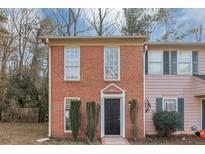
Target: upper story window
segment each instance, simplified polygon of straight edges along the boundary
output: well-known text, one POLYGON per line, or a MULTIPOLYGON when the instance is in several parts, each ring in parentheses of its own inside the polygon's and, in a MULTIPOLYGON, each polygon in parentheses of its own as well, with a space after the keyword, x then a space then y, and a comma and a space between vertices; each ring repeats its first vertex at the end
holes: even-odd
POLYGON ((192 72, 192 52, 188 51, 179 51, 178 54, 178 74, 191 74, 192 72))
POLYGON ((148 54, 148 73, 151 74, 162 74, 163 70, 163 52, 159 51, 149 51, 148 54))
POLYGON ((64 80, 80 80, 80 48, 64 48, 64 80))
POLYGON ((177 100, 175 99, 164 99, 163 110, 170 111, 177 111, 177 100))
POLYGON ((120 48, 110 47, 106 47, 104 50, 104 79, 107 80, 120 80, 120 48))

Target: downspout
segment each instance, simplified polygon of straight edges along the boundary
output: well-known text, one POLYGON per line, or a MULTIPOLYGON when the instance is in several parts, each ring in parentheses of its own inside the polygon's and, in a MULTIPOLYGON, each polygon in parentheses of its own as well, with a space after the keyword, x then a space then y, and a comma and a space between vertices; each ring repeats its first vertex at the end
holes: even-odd
POLYGON ((144 138, 146 134, 146 121, 145 118, 146 120, 145 116, 146 118, 145 113, 146 115, 145 111, 145 106, 146 108, 145 103, 146 98, 145 97, 146 97, 145 92, 146 85, 144 84, 146 84, 145 81, 145 76, 146 78, 145 71, 145 55, 147 51, 147 42, 145 42, 144 45, 144 49, 143 53, 144 51, 143 58, 143 69, 144 77, 143 82, 144 86, 144 138))
MULTIPOLYGON (((48 136, 50 139, 51 135, 51 123, 52 119, 50 118, 52 118, 51 113, 51 48, 49 45, 48 56, 49 58, 48 59, 49 71, 48 69, 49 73, 49 77, 48 75, 49 81, 49 89, 48 87, 49 91, 48 90, 49 97, 49 112, 48 125, 49 123, 48 128, 48 136)), ((50 43, 49 42, 48 38, 46 38, 46 44, 50 43)))

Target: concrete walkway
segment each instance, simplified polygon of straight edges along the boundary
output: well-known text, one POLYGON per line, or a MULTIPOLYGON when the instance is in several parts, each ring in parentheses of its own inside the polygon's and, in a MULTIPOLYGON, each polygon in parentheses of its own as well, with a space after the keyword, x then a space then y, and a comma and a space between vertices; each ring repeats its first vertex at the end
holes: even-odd
POLYGON ((104 137, 101 139, 102 145, 129 145, 129 143, 126 138, 111 136, 108 136, 104 137))

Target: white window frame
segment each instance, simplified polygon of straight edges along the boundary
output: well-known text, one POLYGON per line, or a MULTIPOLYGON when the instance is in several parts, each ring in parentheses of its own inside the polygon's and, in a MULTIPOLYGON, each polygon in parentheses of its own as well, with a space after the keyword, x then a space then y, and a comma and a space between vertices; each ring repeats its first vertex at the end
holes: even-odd
POLYGON ((192 58, 193 56, 192 51, 177 51, 177 74, 182 74, 180 75, 187 74, 192 74, 193 71, 192 68, 193 70, 192 65, 193 65, 192 62, 192 58), (181 52, 190 52, 191 54, 191 67, 190 65, 191 69, 191 72, 189 73, 181 73, 179 70, 179 62, 180 64, 179 57, 179 53, 181 52))
MULTIPOLYGON (((66 101, 67 99, 74 100, 80 100, 80 97, 64 97, 64 133, 70 133, 73 131, 71 130, 66 130, 66 117, 65 113, 66 109, 66 101)), ((70 109, 69 108, 69 110, 70 110, 70 109)), ((69 116, 69 118, 70 118, 70 117, 69 116)))
POLYGON ((148 51, 148 74, 151 75, 162 75, 163 73, 164 68, 163 67, 163 51, 158 50, 160 51, 150 50, 152 51, 148 51), (160 63, 158 62, 150 62, 149 59, 149 53, 152 52, 160 52, 161 54, 162 61, 161 62, 161 67, 162 69, 160 73, 150 73, 150 71, 149 67, 150 63, 160 63))
POLYGON ((176 100, 176 112, 178 112, 178 99, 176 98, 163 98, 163 104, 161 105, 163 105, 162 109, 163 107, 163 111, 165 111, 165 100, 171 100, 169 99, 174 100, 176 100))
POLYGON ((69 46, 65 46, 64 48, 64 81, 80 81, 80 72, 81 64, 80 66, 81 62, 81 54, 80 47, 78 46, 71 46, 73 47, 69 46), (79 75, 77 79, 66 79, 65 74, 65 63, 66 59, 65 61, 66 55, 65 57, 66 53, 65 55, 66 50, 65 49, 69 49, 70 48, 78 48, 79 50, 79 75))
POLYGON ((105 46, 104 49, 104 80, 107 81, 120 81, 120 47, 112 46, 105 46), (118 52, 118 79, 106 79, 106 74, 105 63, 105 59, 106 55, 105 57, 106 48, 117 48, 118 52))

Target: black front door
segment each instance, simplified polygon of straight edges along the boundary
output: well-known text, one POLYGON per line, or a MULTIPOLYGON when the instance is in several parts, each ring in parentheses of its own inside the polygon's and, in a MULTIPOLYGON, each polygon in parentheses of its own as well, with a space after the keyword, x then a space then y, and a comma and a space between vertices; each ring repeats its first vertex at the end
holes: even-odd
POLYGON ((202 100, 202 129, 205 129, 205 100, 202 100))
POLYGON ((120 135, 120 99, 105 99, 105 135, 120 135))

